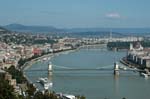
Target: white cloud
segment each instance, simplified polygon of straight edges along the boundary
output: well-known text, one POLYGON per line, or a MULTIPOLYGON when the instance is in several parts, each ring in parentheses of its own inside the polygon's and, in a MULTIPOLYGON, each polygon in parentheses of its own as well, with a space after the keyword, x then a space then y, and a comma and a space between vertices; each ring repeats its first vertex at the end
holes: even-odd
POLYGON ((120 19, 121 17, 122 16, 118 13, 108 13, 104 16, 107 18, 112 19, 120 19))

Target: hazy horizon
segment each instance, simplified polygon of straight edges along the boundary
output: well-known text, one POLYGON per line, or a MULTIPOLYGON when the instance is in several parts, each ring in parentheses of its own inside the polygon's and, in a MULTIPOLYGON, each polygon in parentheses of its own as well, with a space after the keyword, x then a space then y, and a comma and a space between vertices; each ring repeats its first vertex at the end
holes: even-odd
POLYGON ((136 29, 140 28, 138 29, 142 28, 140 29, 144 28, 148 28, 149 30, 150 26, 148 27, 59 27, 52 25, 46 25, 32 24, 28 24, 14 23, 11 23, 2 25, 0 23, 0 26, 4 27, 2 26, 16 25, 29 26, 35 26, 39 27, 37 26, 44 27, 52 27, 62 29, 79 29, 90 28, 88 29, 92 28, 90 29, 94 28, 92 29, 96 28, 94 29, 101 29, 99 28, 106 29, 104 28, 109 29, 127 29, 125 28, 130 29, 134 29, 138 28, 136 29))

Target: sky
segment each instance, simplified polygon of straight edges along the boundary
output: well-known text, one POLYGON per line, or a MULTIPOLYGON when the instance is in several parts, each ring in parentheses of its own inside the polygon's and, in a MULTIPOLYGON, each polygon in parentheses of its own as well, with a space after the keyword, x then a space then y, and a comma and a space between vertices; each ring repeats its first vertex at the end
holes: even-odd
POLYGON ((60 28, 86 28, 97 27, 106 28, 110 27, 117 28, 129 28, 146 27, 150 27, 150 15, 149 10, 150 8, 149 3, 150 5, 150 0, 0 0, 0 25, 8 25, 6 24, 16 23, 26 25, 31 25, 50 26, 54 26, 60 28))

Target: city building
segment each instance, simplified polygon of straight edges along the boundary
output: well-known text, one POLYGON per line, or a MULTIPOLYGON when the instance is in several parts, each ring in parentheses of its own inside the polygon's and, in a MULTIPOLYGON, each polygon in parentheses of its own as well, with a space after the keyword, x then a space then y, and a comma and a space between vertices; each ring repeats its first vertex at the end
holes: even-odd
POLYGON ((135 64, 138 64, 136 65, 144 69, 145 68, 150 68, 150 49, 148 48, 143 48, 141 44, 140 44, 138 41, 134 47, 133 44, 130 44, 130 49, 127 54, 127 60, 135 64))

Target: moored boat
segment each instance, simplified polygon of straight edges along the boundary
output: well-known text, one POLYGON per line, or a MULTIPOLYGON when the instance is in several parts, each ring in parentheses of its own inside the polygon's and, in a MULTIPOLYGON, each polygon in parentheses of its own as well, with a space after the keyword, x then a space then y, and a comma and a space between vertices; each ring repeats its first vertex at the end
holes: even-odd
POLYGON ((49 89, 49 87, 52 87, 53 83, 48 81, 48 78, 39 78, 39 81, 38 82, 42 84, 45 90, 49 89))

